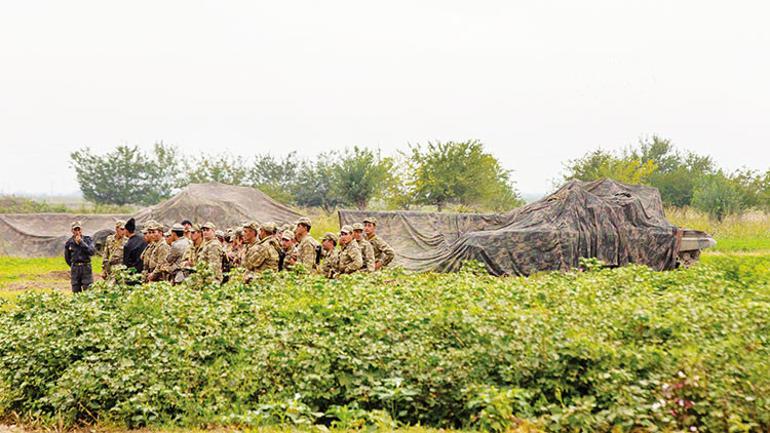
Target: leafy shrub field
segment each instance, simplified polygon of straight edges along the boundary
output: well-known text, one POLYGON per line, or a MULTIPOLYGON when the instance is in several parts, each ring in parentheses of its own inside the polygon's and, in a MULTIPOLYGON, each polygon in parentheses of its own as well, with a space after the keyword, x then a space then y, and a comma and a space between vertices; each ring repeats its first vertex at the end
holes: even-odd
POLYGON ((84 294, 69 296, 56 292, 24 294, 0 315, 0 414, 59 425, 98 421, 136 426, 149 425, 326 425, 349 429, 413 424, 501 431, 517 427, 551 430, 634 430, 763 431, 770 428, 770 256, 720 257, 708 257, 695 268, 659 273, 640 267, 543 274, 527 278, 490 278, 471 264, 459 274, 403 274, 396 270, 370 276, 355 275, 335 281, 299 274, 266 274, 249 285, 229 284, 217 289, 198 283, 173 287, 164 283, 133 287, 101 282, 84 294))

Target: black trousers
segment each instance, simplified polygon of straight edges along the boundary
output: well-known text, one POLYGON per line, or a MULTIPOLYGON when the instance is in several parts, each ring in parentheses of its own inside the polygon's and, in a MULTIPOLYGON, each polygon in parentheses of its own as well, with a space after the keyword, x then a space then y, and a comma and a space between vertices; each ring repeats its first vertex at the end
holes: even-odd
POLYGON ((93 282, 92 268, 90 262, 85 264, 73 264, 71 267, 71 285, 73 293, 78 293, 89 288, 89 287, 93 282))

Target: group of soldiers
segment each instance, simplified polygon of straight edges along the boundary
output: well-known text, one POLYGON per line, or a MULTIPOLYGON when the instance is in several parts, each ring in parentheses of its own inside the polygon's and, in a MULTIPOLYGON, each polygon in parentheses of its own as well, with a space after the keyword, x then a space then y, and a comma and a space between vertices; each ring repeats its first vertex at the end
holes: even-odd
POLYGON ((393 248, 376 234, 377 220, 372 217, 355 224, 343 226, 338 234, 329 232, 324 234, 320 243, 309 234, 312 226, 310 218, 302 217, 294 223, 279 227, 273 222, 262 223, 249 222, 239 227, 219 231, 211 221, 198 225, 186 220, 174 225, 165 232, 163 225, 155 221, 146 222, 141 233, 135 233, 136 224, 134 220, 116 222, 114 235, 108 236, 103 253, 103 278, 109 279, 118 267, 134 269, 145 282, 160 281, 181 282, 197 269, 201 263, 210 270, 216 282, 228 281, 232 269, 242 268, 245 282, 250 281, 258 273, 270 270, 276 272, 290 270, 301 265, 307 271, 321 274, 329 278, 357 272, 375 272, 391 263, 395 255, 393 248))

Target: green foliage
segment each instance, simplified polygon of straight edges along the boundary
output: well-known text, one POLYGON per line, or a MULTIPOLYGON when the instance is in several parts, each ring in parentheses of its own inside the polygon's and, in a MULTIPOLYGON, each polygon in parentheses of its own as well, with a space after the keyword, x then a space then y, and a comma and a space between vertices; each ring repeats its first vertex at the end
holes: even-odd
POLYGON ((84 294, 35 293, 22 295, 13 307, 0 314, 0 415, 18 414, 23 418, 68 424, 94 421, 130 425, 290 424, 333 423, 347 427, 390 423, 454 427, 465 426, 495 431, 528 425, 553 431, 664 430, 725 431, 746 428, 764 432, 770 425, 770 256, 711 256, 694 268, 660 273, 636 266, 587 272, 546 273, 527 278, 499 278, 475 273, 472 266, 457 274, 406 274, 396 269, 379 274, 346 276, 333 282, 314 275, 265 273, 248 286, 235 282, 220 286, 158 283, 134 287, 102 282, 84 294))
POLYGON ((232 185, 246 185, 250 174, 243 157, 226 154, 221 154, 216 156, 202 155, 196 158, 184 160, 185 168, 185 172, 184 179, 177 186, 182 187, 190 183, 200 183, 217 182, 232 185))
POLYGON ((75 169, 79 185, 85 199, 98 204, 112 204, 116 205, 137 204, 152 205, 170 196, 173 188, 178 184, 179 166, 179 159, 176 148, 157 142, 148 156, 136 146, 119 146, 109 153, 102 155, 95 154, 87 147, 71 153, 71 166, 75 169))
POLYGON ((69 210, 64 204, 50 204, 45 202, 41 202, 21 197, 11 196, 0 196, 0 213, 31 213, 54 212, 66 212, 69 210))
POLYGON ((693 206, 707 213, 718 221, 722 221, 726 215, 740 213, 746 206, 745 196, 740 191, 738 186, 728 178, 721 171, 715 174, 706 176, 701 179, 693 194, 692 202, 693 206))
POLYGON ((391 174, 393 167, 393 159, 382 157, 379 151, 356 147, 336 154, 337 158, 332 168, 332 190, 342 206, 354 206, 361 210, 366 209, 367 205, 372 198, 382 195, 393 181, 391 174))
POLYGON ((578 159, 569 161, 567 168, 568 172, 565 178, 569 180, 575 179, 587 181, 608 178, 622 182, 632 184, 646 183, 657 168, 654 162, 650 160, 644 160, 634 157, 621 157, 602 150, 596 150, 578 159))
POLYGON ((410 170, 414 173, 412 187, 415 203, 434 205, 440 210, 449 204, 456 204, 497 209, 510 209, 523 203, 515 192, 510 180, 510 171, 504 169, 494 156, 485 152, 482 143, 475 139, 463 142, 428 143, 424 146, 418 145, 410 147, 410 170))

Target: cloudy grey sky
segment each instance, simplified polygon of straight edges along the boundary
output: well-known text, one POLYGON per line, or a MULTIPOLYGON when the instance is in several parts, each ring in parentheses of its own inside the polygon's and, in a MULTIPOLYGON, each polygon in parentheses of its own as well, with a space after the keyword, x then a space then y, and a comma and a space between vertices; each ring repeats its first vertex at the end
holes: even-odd
POLYGON ((68 154, 84 145, 101 152, 120 144, 149 146, 160 140, 191 152, 250 154, 268 152, 281 154, 294 150, 309 154, 356 145, 379 147, 388 155, 410 143, 478 138, 513 171, 519 190, 528 193, 547 192, 565 162, 595 148, 618 149, 636 142, 641 135, 658 134, 672 139, 677 147, 711 155, 726 169, 745 167, 767 170, 770 156, 770 5, 763 1, 646 0, 430 1, 170 1, 27 1, 2 2, 0 16, 0 192, 64 193, 78 190, 68 154))

